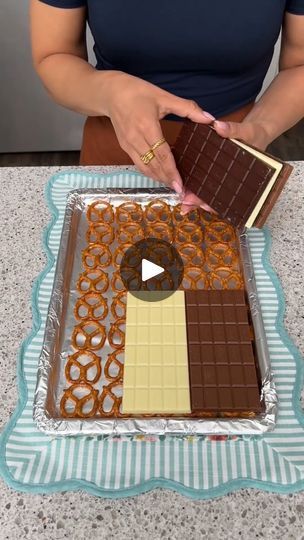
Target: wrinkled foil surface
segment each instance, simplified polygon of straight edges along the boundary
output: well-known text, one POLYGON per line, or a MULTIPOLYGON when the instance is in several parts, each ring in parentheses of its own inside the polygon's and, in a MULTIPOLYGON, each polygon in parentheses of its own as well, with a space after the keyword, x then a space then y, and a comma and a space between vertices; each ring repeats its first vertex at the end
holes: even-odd
MULTIPOLYGON (((253 267, 249 249, 249 242, 246 231, 239 236, 245 286, 247 290, 255 336, 255 343, 261 379, 261 399, 264 403, 264 412, 253 418, 152 418, 143 417, 133 418, 106 418, 98 417, 83 419, 61 417, 59 406, 60 398, 66 385, 64 367, 67 357, 73 352, 70 339, 75 323, 73 311, 78 293, 75 287, 79 274, 83 271, 81 253, 87 244, 85 237, 88 225, 86 217, 87 207, 97 199, 102 199, 110 203, 115 207, 130 200, 144 205, 155 199, 161 199, 172 206, 179 203, 178 196, 167 189, 157 189, 119 189, 105 190, 99 189, 89 190, 81 189, 72 191, 68 197, 52 293, 47 317, 43 348, 40 356, 34 402, 33 417, 39 429, 47 434, 55 436, 98 435, 114 436, 143 435, 177 435, 181 436, 214 434, 219 435, 257 435, 273 430, 275 426, 277 410, 277 395, 271 371, 270 361, 260 307, 258 299, 253 267)), ((107 340, 101 355, 106 355, 111 351, 107 340)), ((110 287, 107 292, 108 300, 112 298, 110 287)), ((102 377, 97 386, 102 386, 102 377)))

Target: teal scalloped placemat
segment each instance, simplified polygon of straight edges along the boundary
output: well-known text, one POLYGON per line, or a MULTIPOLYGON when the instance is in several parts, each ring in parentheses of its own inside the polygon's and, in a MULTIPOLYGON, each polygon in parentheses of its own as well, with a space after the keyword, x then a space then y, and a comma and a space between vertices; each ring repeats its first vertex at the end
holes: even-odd
POLYGON ((269 349, 279 400, 279 416, 275 431, 260 437, 230 438, 216 441, 213 437, 165 438, 103 439, 96 437, 52 438, 39 433, 32 419, 32 410, 38 361, 42 344, 48 305, 50 298, 65 209, 66 197, 69 191, 76 188, 117 187, 152 187, 158 184, 143 176, 125 171, 108 175, 97 175, 80 172, 60 174, 51 179, 47 187, 47 201, 52 214, 52 220, 44 236, 44 245, 48 258, 47 268, 42 272, 33 289, 32 301, 34 322, 32 332, 22 345, 18 365, 19 403, 0 440, 0 472, 7 483, 18 490, 43 493, 52 491, 84 489, 99 496, 118 497, 133 495, 158 487, 170 488, 195 498, 211 498, 242 487, 255 487, 267 490, 288 493, 304 488, 304 417, 300 407, 300 393, 303 377, 302 359, 283 328, 284 298, 278 279, 269 264, 270 235, 267 230, 251 230, 249 234, 250 246, 269 349))

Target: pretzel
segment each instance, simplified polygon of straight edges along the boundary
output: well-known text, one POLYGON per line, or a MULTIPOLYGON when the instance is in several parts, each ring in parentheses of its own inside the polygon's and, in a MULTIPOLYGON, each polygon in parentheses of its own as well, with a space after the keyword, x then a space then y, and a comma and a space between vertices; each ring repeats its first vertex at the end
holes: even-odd
POLYGON ((136 243, 144 238, 144 232, 142 227, 139 223, 133 222, 129 222, 127 223, 126 223, 122 226, 120 226, 116 233, 116 236, 119 242, 125 243, 126 242, 136 243))
POLYGON ((160 241, 155 240, 151 249, 147 254, 147 258, 151 258, 152 262, 161 265, 159 266, 167 267, 175 263, 176 259, 176 250, 173 245, 167 245, 160 241))
POLYGON ((93 203, 88 207, 87 214, 87 218, 89 222, 94 223, 98 222, 109 223, 113 223, 114 219, 114 212, 111 205, 105 201, 99 200, 93 203))
POLYGON ((114 272, 111 282, 111 286, 114 292, 118 293, 127 290, 137 291, 142 290, 142 286, 141 273, 135 269, 131 267, 129 269, 126 265, 123 269, 123 279, 122 279, 120 271, 118 270, 114 272))
POLYGON ((124 243, 120 245, 118 245, 113 254, 113 264, 114 266, 119 268, 121 266, 122 260, 129 248, 131 248, 133 245, 130 243, 124 243))
POLYGON ((203 241, 203 234, 202 230, 200 226, 194 223, 186 222, 178 226, 175 233, 175 239, 177 243, 188 243, 201 244, 203 241))
POLYGON ((62 416, 66 418, 72 418, 76 417, 83 418, 88 418, 92 417, 96 414, 98 406, 98 390, 94 389, 90 384, 82 382, 84 383, 77 383, 64 390, 64 393, 60 403, 60 411, 62 416), (75 405, 73 411, 66 411, 66 405, 68 401, 73 402, 75 405), (86 389, 88 393, 81 397, 79 397, 73 392, 77 391, 81 391, 86 389), (84 406, 91 401, 93 402, 92 406, 89 412, 84 412, 84 406))
POLYGON ((106 339, 106 332, 105 327, 98 322, 93 320, 86 320, 75 326, 72 336, 72 344, 75 349, 85 350, 88 349, 93 350, 97 350, 103 347, 106 339))
POLYGON ((140 271, 139 267, 140 267, 142 260, 142 252, 136 245, 132 245, 132 249, 128 250, 125 250, 124 258, 123 262, 124 268, 128 266, 132 269, 137 269, 135 270, 140 271))
POLYGON ((118 293, 113 299, 111 306, 111 312, 112 314, 115 319, 124 318, 126 317, 126 303, 127 297, 125 291, 121 291, 123 292, 118 293))
POLYGON ((151 278, 144 282, 144 288, 145 290, 154 291, 169 291, 174 290, 174 282, 171 274, 167 271, 165 271, 157 277, 151 278))
POLYGON ((114 230, 112 224, 108 223, 100 223, 91 223, 88 230, 86 234, 86 238, 89 243, 98 243, 103 244, 101 243, 111 244, 114 239, 114 230))
POLYGON ((125 286, 122 280, 121 275, 119 270, 114 271, 112 276, 111 283, 111 289, 115 292, 121 292, 126 290, 125 286))
POLYGON ((142 285, 141 272, 140 272, 135 269, 131 268, 130 269, 124 268, 123 273, 124 278, 127 289, 131 291, 138 291, 142 290, 142 285))
POLYGON ((134 222, 138 223, 142 221, 143 215, 143 210, 139 204, 131 201, 124 203, 117 207, 116 212, 116 219, 119 224, 124 224, 128 222, 134 222))
POLYGON ((121 355, 125 355, 123 349, 118 349, 109 354, 104 369, 104 373, 106 378, 111 381, 116 381, 122 382, 123 374, 123 357, 120 361, 118 357, 121 355), (112 370, 114 365, 118 371, 114 375, 110 373, 112 367, 112 370))
POLYGON ((72 355, 68 357, 68 361, 65 367, 65 372, 66 380, 70 383, 77 383, 86 382, 91 384, 95 384, 99 380, 101 373, 101 358, 94 353, 90 351, 78 351, 72 355), (79 370, 79 374, 77 378, 72 378, 71 374, 72 368, 76 368, 79 370), (88 371, 91 369, 95 369, 96 373, 91 381, 88 377, 88 371), (81 361, 82 357, 85 360, 90 360, 86 363, 84 365, 81 361))
POLYGON ((77 300, 74 310, 74 313, 77 320, 81 320, 92 319, 97 321, 105 319, 108 313, 107 299, 102 296, 101 294, 93 292, 89 292, 77 300))
POLYGON ((145 215, 147 223, 163 222, 167 223, 171 221, 171 213, 170 206, 165 202, 161 200, 157 199, 157 200, 152 201, 146 206, 145 211, 145 215))
POLYGON ((121 388, 122 382, 118 382, 114 381, 106 386, 104 386, 100 397, 98 401, 98 410, 101 416, 106 417, 116 417, 121 416, 120 409, 122 401, 122 397, 117 395, 113 392, 113 388, 121 388), (112 400, 112 405, 109 411, 105 409, 106 398, 108 402, 112 400))
POLYGON ((208 289, 209 283, 208 277, 206 273, 202 271, 200 267, 197 266, 185 267, 184 275, 182 283, 182 289, 187 290, 187 289, 191 290, 208 289))
POLYGON ((147 234, 149 237, 153 237, 167 242, 167 243, 171 243, 173 240, 173 231, 171 226, 166 223, 165 223, 158 221, 147 227, 147 234))
POLYGON ((100 269, 96 268, 97 269, 91 270, 86 271, 80 275, 78 282, 76 287, 78 292, 81 294, 88 292, 102 293, 106 292, 109 286, 109 279, 107 273, 100 269))
POLYGON ((242 289, 244 286, 242 277, 238 272, 234 270, 229 267, 218 267, 217 269, 209 273, 209 280, 211 289, 242 289))
POLYGON ((199 222, 207 227, 209 224, 214 222, 217 218, 217 216, 216 215, 206 211, 201 208, 197 209, 199 216, 199 222))
POLYGON ((206 251, 206 262, 209 268, 215 268, 223 266, 227 266, 231 268, 239 268, 238 260, 238 256, 237 252, 230 247, 227 243, 216 242, 211 244, 207 246, 206 251))
POLYGON ((123 347, 125 342, 125 326, 126 322, 124 318, 121 318, 116 321, 112 323, 108 334, 108 340, 111 347, 115 349, 119 349, 123 347), (122 331, 122 327, 124 328, 122 331))
POLYGON ((179 246, 178 250, 181 257, 185 266, 198 266, 203 267, 205 261, 205 257, 204 253, 201 248, 198 247, 191 243, 184 243, 179 246))
POLYGON ((205 236, 205 243, 221 242, 225 243, 230 242, 236 242, 236 235, 235 230, 232 225, 225 221, 216 219, 208 224, 206 227, 205 236))
POLYGON ((112 260, 112 256, 108 246, 104 244, 91 244, 82 252, 82 256, 83 266, 88 270, 93 270, 99 267, 103 268, 104 267, 109 266, 112 260))
POLYGON ((180 204, 173 206, 172 213, 173 222, 177 225, 188 222, 199 223, 200 219, 200 215, 198 209, 193 210, 184 215, 182 214, 181 213, 181 204, 180 204))

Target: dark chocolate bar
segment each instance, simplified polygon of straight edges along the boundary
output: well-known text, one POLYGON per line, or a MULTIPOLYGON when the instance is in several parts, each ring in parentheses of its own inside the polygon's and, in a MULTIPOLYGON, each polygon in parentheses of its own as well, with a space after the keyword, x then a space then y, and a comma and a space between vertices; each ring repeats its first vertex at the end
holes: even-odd
MULTIPOLYGON (((176 162, 186 188, 201 198, 224 218, 231 222, 235 227, 243 228, 248 220, 274 174, 277 170, 231 140, 220 137, 212 127, 206 125, 190 122, 185 122, 173 149, 176 162)), ((257 216, 253 226, 261 226, 265 221, 292 170, 292 166, 284 164, 277 180, 260 213, 263 216, 257 216)), ((279 163, 283 163, 277 158, 270 157, 279 163)))
POLYGON ((214 416, 224 416, 229 413, 233 415, 245 416, 249 413, 256 414, 262 410, 256 364, 253 347, 253 331, 250 324, 244 290, 198 290, 185 292, 187 326, 188 354, 192 412, 201 413, 209 411, 214 412, 214 416))

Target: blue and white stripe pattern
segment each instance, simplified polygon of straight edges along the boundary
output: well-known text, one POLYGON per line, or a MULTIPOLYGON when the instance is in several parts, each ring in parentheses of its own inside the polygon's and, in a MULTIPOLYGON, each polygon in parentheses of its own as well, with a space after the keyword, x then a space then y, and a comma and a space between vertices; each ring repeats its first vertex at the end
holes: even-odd
POLYGON ((33 298, 34 327, 31 334, 22 346, 18 370, 21 399, 17 409, 1 437, 0 446, 0 470, 7 483, 19 490, 42 492, 82 488, 98 495, 117 497, 136 494, 154 487, 169 487, 196 498, 207 498, 220 495, 237 488, 253 486, 280 492, 290 492, 304 488, 304 418, 300 407, 299 398, 302 379, 302 360, 286 334, 283 325, 284 300, 278 281, 268 262, 269 236, 267 230, 250 230, 249 237, 257 285, 279 400, 279 413, 277 427, 273 432, 260 437, 232 438, 222 441, 216 441, 205 438, 105 439, 88 437, 68 438, 51 438, 38 432, 32 419, 32 410, 38 360, 43 340, 45 321, 53 283, 55 262, 59 246, 67 195, 70 190, 78 188, 117 187, 152 187, 156 184, 141 175, 127 171, 106 176, 81 173, 59 174, 50 181, 47 190, 48 203, 53 214, 53 220, 45 236, 45 245, 49 258, 48 266, 34 287, 33 298))

